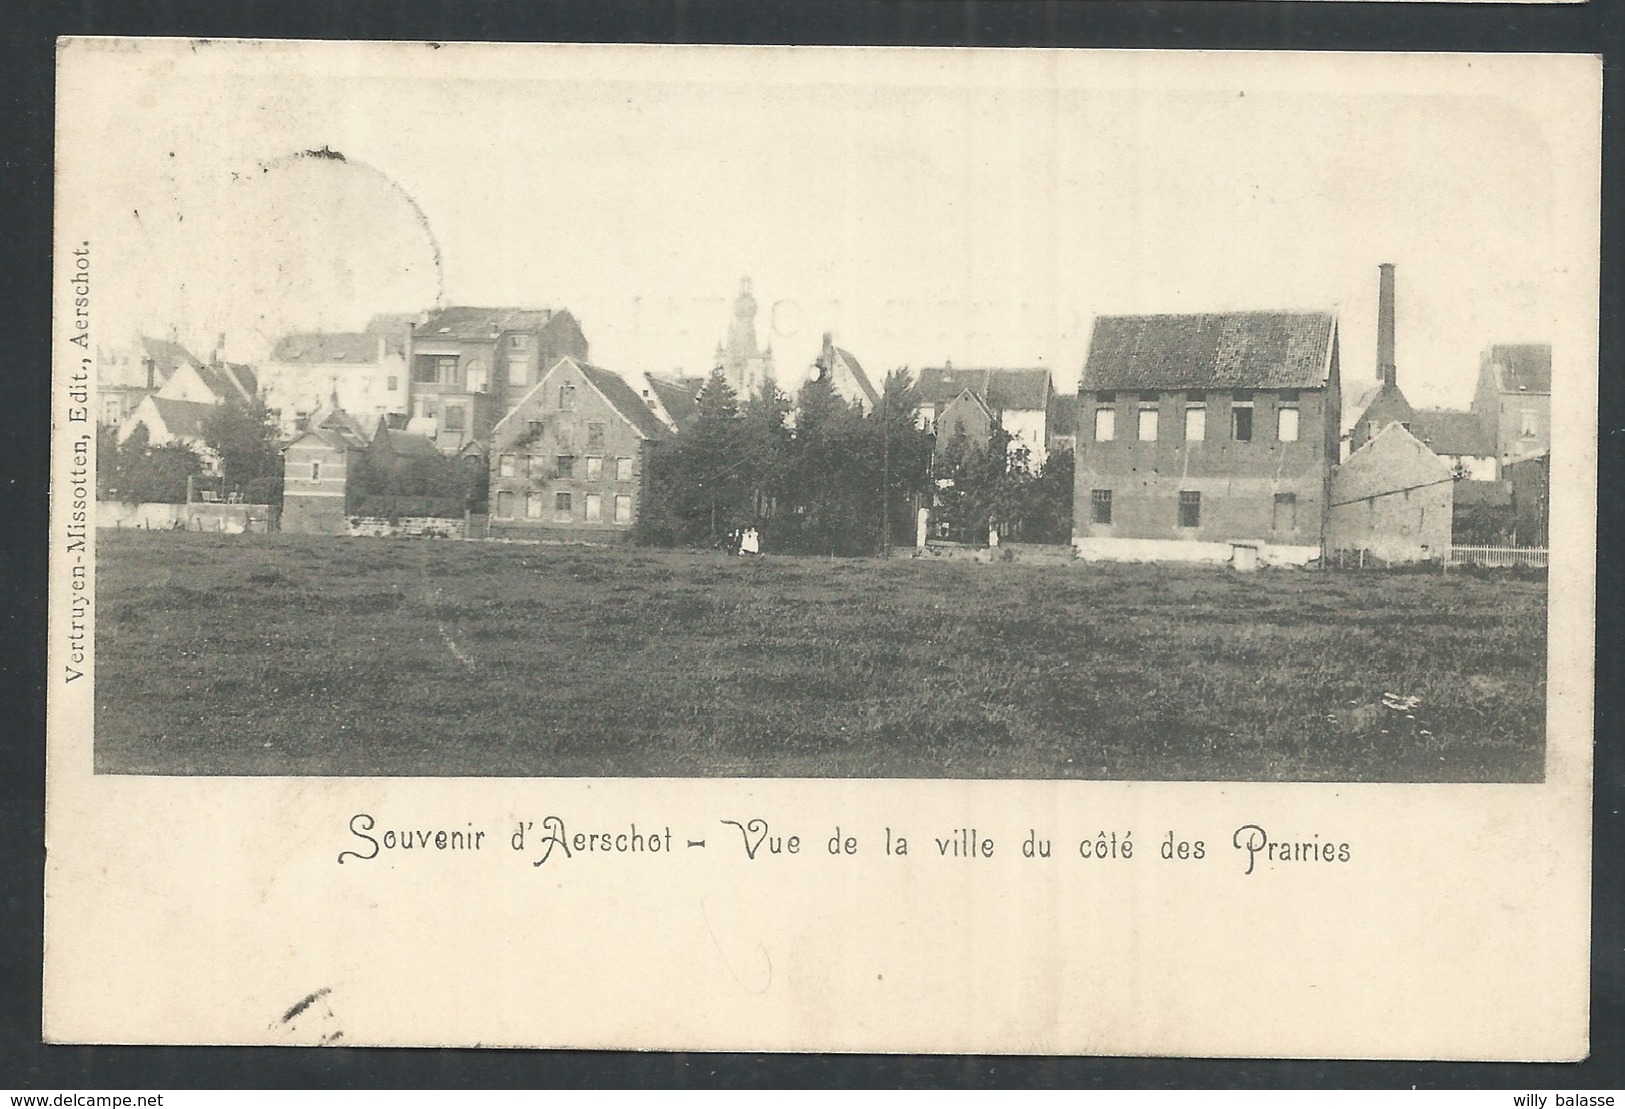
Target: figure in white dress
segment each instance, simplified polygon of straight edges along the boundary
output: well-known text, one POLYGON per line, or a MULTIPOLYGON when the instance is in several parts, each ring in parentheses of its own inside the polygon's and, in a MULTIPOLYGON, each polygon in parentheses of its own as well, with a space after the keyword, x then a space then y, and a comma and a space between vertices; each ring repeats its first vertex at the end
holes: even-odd
POLYGON ((749 527, 744 531, 739 544, 739 554, 744 555, 748 554, 755 555, 760 555, 760 544, 759 533, 755 527, 749 527))

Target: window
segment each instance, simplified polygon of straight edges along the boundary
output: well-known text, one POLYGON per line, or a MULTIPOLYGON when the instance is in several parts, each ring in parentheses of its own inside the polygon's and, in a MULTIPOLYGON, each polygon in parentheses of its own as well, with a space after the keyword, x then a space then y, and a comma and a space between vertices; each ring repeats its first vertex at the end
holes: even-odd
POLYGON ((414 359, 413 380, 420 383, 435 384, 448 384, 456 382, 457 356, 418 355, 414 359))
POLYGON ((601 501, 601 495, 594 493, 587 493, 585 497, 585 519, 589 522, 598 522, 602 520, 601 501))
POLYGON ((631 522, 631 510, 632 498, 625 494, 618 494, 615 498, 615 514, 614 519, 616 524, 627 524, 631 522))
POLYGON ((1205 421, 1206 409, 1203 404, 1187 406, 1185 413, 1185 441, 1201 441, 1205 439, 1205 421))
POLYGON ((1253 407, 1250 399, 1242 400, 1238 398, 1232 405, 1232 440, 1239 442, 1251 442, 1253 431, 1253 407))
POLYGON ((1538 419, 1536 410, 1532 408, 1523 408, 1520 412, 1520 438, 1534 438, 1538 436, 1538 419))
POLYGON ((515 334, 510 336, 509 343, 511 349, 516 350, 523 350, 528 349, 529 336, 522 334, 515 334))
POLYGON ((602 477, 602 468, 603 458, 594 456, 586 458, 586 480, 600 480, 602 477))
POLYGON ((526 437, 528 441, 533 441, 541 436, 543 429, 543 421, 532 420, 526 422, 526 437))
POLYGON ((554 508, 556 520, 567 521, 572 518, 572 494, 568 492, 556 492, 554 508))
POLYGON ((555 476, 562 478, 569 478, 574 476, 575 462, 575 455, 557 455, 555 461, 555 476))
POLYGON ((497 493, 496 504, 496 515, 500 518, 509 519, 513 518, 513 492, 506 490, 502 490, 497 493))
POLYGON ((540 456, 530 455, 525 457, 525 470, 527 477, 536 478, 544 477, 543 461, 540 456))
POLYGON ((1095 441, 1100 442, 1110 441, 1114 439, 1115 422, 1115 409, 1102 407, 1096 409, 1095 418, 1095 441))
POLYGON ((559 391, 559 402, 558 406, 560 410, 569 411, 575 408, 575 387, 573 383, 566 382, 561 385, 559 391))
POLYGON ((1279 408, 1277 415, 1277 437, 1280 442, 1295 442, 1299 440, 1299 409, 1295 406, 1279 408))
POLYGON ((311 481, 321 481, 321 462, 313 460, 310 465, 311 469, 310 476, 311 481))
POLYGON ((1092 491, 1091 497, 1092 513, 1092 523, 1099 525, 1110 525, 1112 521, 1112 490, 1097 489, 1092 491))
POLYGON ((387 383, 386 390, 389 392, 395 392, 398 388, 398 376, 394 375, 387 376, 387 383))
POLYGON ((530 519, 539 519, 543 518, 544 494, 533 491, 526 495, 526 517, 530 519))
POLYGON ((1200 493, 1195 491, 1180 491, 1179 496, 1179 527, 1184 528, 1197 528, 1200 524, 1200 493))
POLYGON ((1138 411, 1138 417, 1137 436, 1140 441, 1155 441, 1157 437, 1158 415, 1158 409, 1154 407, 1141 407, 1138 411))
POLYGON ((499 457, 499 476, 505 478, 511 478, 515 476, 516 472, 516 457, 510 454, 505 454, 499 457))
POLYGON ((632 459, 628 457, 623 457, 616 460, 616 481, 627 482, 633 480, 632 465, 632 459))
POLYGON ((588 423, 587 446, 592 447, 602 447, 605 434, 605 425, 600 422, 588 423))
POLYGON ((418 408, 420 416, 430 419, 435 419, 438 413, 436 400, 434 396, 424 396, 419 398, 418 408))
POLYGON ((443 427, 444 431, 462 433, 465 429, 465 419, 466 409, 461 405, 452 405, 448 404, 445 409, 443 427))
POLYGON ((1274 497, 1274 502, 1272 523, 1274 531, 1278 533, 1289 533, 1296 530, 1296 495, 1292 493, 1277 493, 1274 497))
POLYGON ((528 366, 523 357, 509 359, 506 364, 506 372, 508 381, 510 385, 522 386, 528 384, 528 366))

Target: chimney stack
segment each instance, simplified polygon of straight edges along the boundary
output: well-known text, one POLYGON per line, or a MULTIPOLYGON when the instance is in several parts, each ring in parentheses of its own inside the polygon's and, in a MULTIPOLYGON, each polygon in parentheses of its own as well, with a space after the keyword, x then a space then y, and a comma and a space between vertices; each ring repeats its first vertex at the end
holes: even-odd
POLYGON ((1395 361, 1395 266, 1390 263, 1380 264, 1379 309, 1377 329, 1377 345, 1378 378, 1386 386, 1395 386, 1397 382, 1397 373, 1395 361))

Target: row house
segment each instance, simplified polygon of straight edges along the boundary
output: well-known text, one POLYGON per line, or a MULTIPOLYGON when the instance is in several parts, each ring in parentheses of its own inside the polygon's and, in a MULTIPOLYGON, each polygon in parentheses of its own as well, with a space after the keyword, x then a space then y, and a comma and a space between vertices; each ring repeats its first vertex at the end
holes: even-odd
POLYGON ((1228 560, 1236 544, 1258 547, 1264 561, 1302 563, 1319 556, 1339 435, 1340 393, 1337 323, 1330 313, 1238 312, 1211 314, 1098 317, 1080 387, 1073 544, 1084 558, 1228 560))
POLYGON ((189 447, 201 458, 207 473, 218 473, 219 458, 207 444, 205 428, 209 415, 220 405, 230 402, 249 404, 258 393, 257 375, 250 366, 219 361, 207 365, 194 361, 179 363, 159 388, 143 398, 119 425, 116 439, 121 445, 140 429, 145 429, 148 443, 153 446, 177 444, 189 447))
POLYGON ((496 423, 514 410, 546 371, 564 357, 585 361, 588 345, 576 321, 567 310, 463 307, 447 307, 429 313, 407 336, 407 356, 411 374, 409 431, 430 437, 443 453, 457 455, 471 444, 488 442, 496 423))
POLYGON ((1551 445, 1551 391, 1552 347, 1548 344, 1499 344, 1488 347, 1481 356, 1479 376, 1472 405, 1501 468, 1550 452, 1551 445))
POLYGON ((359 418, 374 422, 384 415, 408 412, 409 398, 406 345, 414 317, 376 316, 363 332, 315 332, 288 334, 277 341, 267 359, 257 371, 267 405, 277 411, 282 434, 290 436, 310 425, 311 417, 324 408, 336 405, 359 418))
POLYGON ((97 367, 98 423, 118 428, 143 400, 157 393, 181 366, 202 367, 204 363, 176 341, 140 336, 133 348, 97 349, 97 367))
POLYGON ((490 447, 490 536, 495 537, 598 542, 628 538, 640 508, 649 455, 671 432, 643 398, 620 375, 567 356, 556 362, 494 427, 490 447))
POLYGON ((1012 452, 1026 447, 1032 466, 1041 467, 1051 449, 1063 449, 1071 443, 1057 438, 1072 425, 1055 393, 1050 370, 1043 368, 960 368, 948 363, 941 367, 924 367, 915 386, 918 426, 942 440, 944 433, 938 426, 951 405, 969 403, 961 398, 969 391, 1009 435, 1012 452))

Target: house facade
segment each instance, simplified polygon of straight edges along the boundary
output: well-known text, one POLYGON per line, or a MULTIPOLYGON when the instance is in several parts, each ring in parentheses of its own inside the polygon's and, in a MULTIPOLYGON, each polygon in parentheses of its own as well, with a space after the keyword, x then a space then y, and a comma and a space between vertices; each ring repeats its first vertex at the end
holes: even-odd
POLYGON ((985 450, 998 423, 998 419, 979 394, 967 388, 956 398, 942 408, 935 421, 934 455, 940 459, 961 435, 971 444, 985 450))
POLYGON ((348 535, 346 504, 351 473, 367 444, 346 423, 329 419, 326 426, 314 428, 299 434, 284 447, 284 483, 281 525, 283 531, 303 534, 348 535))
POLYGON ((277 411, 282 432, 288 436, 309 425, 310 417, 334 401, 347 412, 370 422, 390 413, 407 413, 409 404, 409 378, 405 356, 407 327, 395 330, 337 333, 300 333, 287 335, 276 342, 268 360, 259 366, 258 375, 267 405, 277 411))
POLYGON ((117 427, 132 414, 142 400, 157 393, 181 366, 201 367, 203 363, 177 342, 141 336, 133 348, 97 349, 98 423, 117 427))
POLYGON ((635 390, 616 373, 567 357, 559 360, 493 428, 490 452, 490 536, 501 538, 524 538, 592 542, 628 540, 642 502, 648 452, 670 432, 635 390))
POLYGON ((880 391, 859 362, 851 353, 834 345, 832 333, 824 332, 821 348, 813 367, 813 373, 823 377, 827 375, 836 394, 849 404, 866 413, 873 411, 881 402, 880 391))
POLYGON ((407 360, 410 367, 408 430, 431 438, 442 453, 457 455, 469 442, 488 442, 495 423, 523 400, 544 372, 564 357, 585 361, 588 343, 568 310, 452 307, 431 312, 411 330, 407 340, 407 360))
POLYGON ((1499 465, 1504 468, 1520 460, 1549 452, 1551 445, 1551 384, 1552 350, 1550 344, 1500 344, 1490 346, 1481 354, 1479 376, 1472 407, 1492 445, 1499 465))
POLYGON ((1326 551, 1330 554, 1363 552, 1391 564, 1441 560, 1448 556, 1452 540, 1455 476, 1449 464, 1401 424, 1389 424, 1338 467, 1333 475, 1326 531, 1326 551))
MULTIPOLYGON (((925 431, 941 436, 937 426, 946 408, 968 390, 978 395, 1010 437, 1010 448, 1013 452, 1025 447, 1034 468, 1042 465, 1051 449, 1056 446, 1056 434, 1071 432, 1071 422, 1063 417, 1050 372, 1043 368, 958 368, 949 363, 941 367, 924 367, 915 386, 918 408, 916 422, 925 431)), ((1060 446, 1071 446, 1069 440, 1060 446)))
POLYGON ((1340 392, 1337 324, 1329 313, 1244 312, 1198 315, 1115 316, 1097 318, 1079 392, 1073 543, 1082 558, 1228 561, 1234 544, 1255 546, 1265 562, 1303 563, 1321 554, 1332 470, 1339 442, 1340 392))

